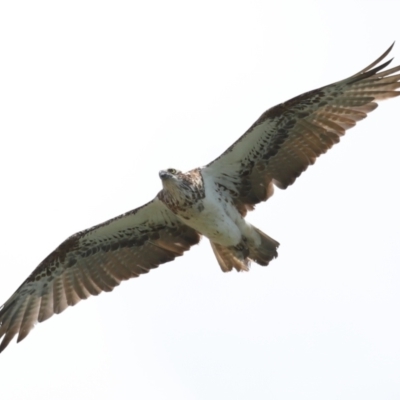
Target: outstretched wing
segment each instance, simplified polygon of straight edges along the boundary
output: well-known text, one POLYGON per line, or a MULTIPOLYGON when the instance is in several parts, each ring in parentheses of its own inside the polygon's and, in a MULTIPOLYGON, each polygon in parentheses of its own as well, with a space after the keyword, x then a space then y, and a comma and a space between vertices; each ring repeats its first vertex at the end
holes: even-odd
POLYGON ((391 51, 393 44, 381 57, 358 73, 348 78, 330 85, 305 93, 266 111, 250 128, 247 132, 218 158, 205 167, 202 173, 211 177, 222 189, 230 192, 239 211, 244 215, 249 210, 253 209, 255 204, 268 199, 273 193, 274 185, 284 190, 293 183, 307 167, 315 162, 317 157, 332 147, 346 131, 378 106, 376 101, 399 96, 400 74, 393 75, 400 70, 400 66, 382 71, 392 60, 377 66, 391 51))
POLYGON ((0 346, 0 352, 6 347, 14 336, 18 334, 17 343, 25 338, 37 322, 41 322, 75 304, 91 295, 97 295, 103 291, 109 292, 122 281, 146 273, 164 263, 168 262, 181 255, 193 245, 198 243, 201 237, 196 231, 180 222, 173 213, 169 211, 159 199, 154 200, 139 208, 86 230, 75 234, 66 240, 46 258, 40 264, 10 298, 0 309, 0 338, 4 336, 0 346))

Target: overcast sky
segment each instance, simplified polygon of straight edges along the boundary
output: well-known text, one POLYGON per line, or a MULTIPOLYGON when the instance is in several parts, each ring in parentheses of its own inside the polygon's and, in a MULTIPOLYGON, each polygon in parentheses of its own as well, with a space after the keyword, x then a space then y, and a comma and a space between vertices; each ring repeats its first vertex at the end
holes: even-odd
MULTIPOLYGON (((0 130, 1 224, 0 303, 4 303, 43 258, 69 235, 134 208, 153 198, 161 187, 158 170, 170 167, 186 170, 208 163, 233 143, 266 109, 301 93, 352 75, 377 58, 395 40, 400 40, 400 1, 186 1, 3 1, 0 7, 0 130)), ((400 98, 385 102, 285 191, 279 191, 248 217, 252 223, 280 242, 279 257, 265 269, 254 264, 250 272, 222 274, 206 238, 183 257, 96 298, 91 298, 39 325, 17 346, 14 341, 0 356, 0 395, 2 399, 172 399, 176 400, 229 399, 398 399, 400 395, 400 270, 399 159, 400 98)), ((400 63, 400 43, 393 48, 394 64, 400 63)))

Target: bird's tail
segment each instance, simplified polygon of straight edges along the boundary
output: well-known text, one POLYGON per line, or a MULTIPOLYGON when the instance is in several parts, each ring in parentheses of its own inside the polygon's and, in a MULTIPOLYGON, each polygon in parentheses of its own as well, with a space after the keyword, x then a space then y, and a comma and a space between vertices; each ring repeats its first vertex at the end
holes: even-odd
POLYGON ((250 266, 251 260, 262 266, 267 266, 270 261, 278 255, 277 250, 279 243, 258 229, 254 228, 261 240, 261 244, 257 245, 254 243, 250 243, 244 238, 241 243, 235 246, 226 247, 214 242, 210 241, 212 249, 223 272, 231 271, 234 267, 238 271, 248 271, 250 266))

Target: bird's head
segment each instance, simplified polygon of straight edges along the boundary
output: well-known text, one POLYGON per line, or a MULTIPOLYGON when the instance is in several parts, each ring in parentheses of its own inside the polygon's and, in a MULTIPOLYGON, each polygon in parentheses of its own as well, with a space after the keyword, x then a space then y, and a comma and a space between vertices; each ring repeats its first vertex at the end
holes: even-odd
POLYGON ((169 169, 159 171, 159 176, 162 182, 163 188, 162 192, 164 200, 168 203, 173 203, 174 205, 181 204, 185 204, 189 202, 195 201, 199 198, 202 198, 204 193, 202 177, 198 170, 194 170, 184 173, 182 171, 172 168, 167 168, 169 169))
POLYGON ((159 176, 162 182, 163 188, 163 192, 165 196, 175 203, 183 201, 185 197, 185 192, 190 189, 185 174, 178 170, 173 168, 167 168, 169 169, 159 171, 159 176))
POLYGON ((164 191, 170 192, 171 194, 174 192, 181 191, 187 184, 186 180, 187 180, 186 174, 183 173, 179 170, 172 168, 167 168, 169 169, 159 171, 159 176, 162 182, 163 187, 164 191))
POLYGON ((163 187, 164 185, 164 183, 173 180, 179 180, 180 175, 183 175, 181 171, 178 170, 173 168, 168 168, 167 170, 163 170, 159 171, 159 176, 163 183, 163 187))

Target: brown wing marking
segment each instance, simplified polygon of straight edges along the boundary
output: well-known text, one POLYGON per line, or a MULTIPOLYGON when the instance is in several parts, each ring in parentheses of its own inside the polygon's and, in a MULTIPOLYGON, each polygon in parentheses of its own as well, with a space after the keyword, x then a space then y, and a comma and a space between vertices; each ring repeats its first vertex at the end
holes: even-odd
POLYGON ((205 168, 221 186, 225 186, 235 193, 234 200, 237 207, 243 215, 256 204, 269 198, 273 193, 274 185, 284 190, 293 183, 322 154, 328 151, 334 144, 338 143, 345 132, 377 107, 377 101, 399 96, 400 74, 393 75, 400 70, 400 66, 382 71, 392 60, 376 66, 391 51, 392 45, 383 55, 356 75, 333 84, 303 94, 268 110, 251 126, 249 130, 224 153, 205 168))
POLYGON ((64 242, 46 258, 40 264, 2 307, 0 311, 0 338, 3 337, 0 347, 0 353, 7 346, 14 336, 18 334, 17 343, 25 338, 37 322, 41 322, 92 295, 97 295, 103 291, 111 291, 123 281, 147 272, 181 255, 200 240, 200 235, 191 228, 179 222, 175 216, 156 198, 147 205, 72 236, 64 242))

